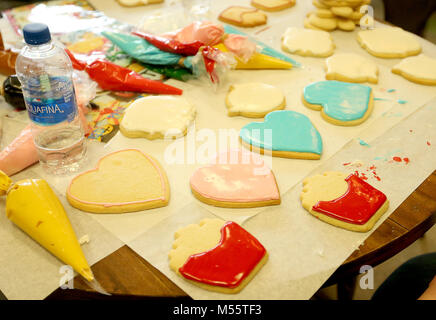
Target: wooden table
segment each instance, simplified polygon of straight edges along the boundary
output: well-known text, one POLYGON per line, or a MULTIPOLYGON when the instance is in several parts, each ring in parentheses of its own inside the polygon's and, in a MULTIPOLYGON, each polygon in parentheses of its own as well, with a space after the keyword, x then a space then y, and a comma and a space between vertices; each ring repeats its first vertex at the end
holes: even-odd
MULTIPOLYGON (((366 265, 376 266, 393 256, 424 235, 436 222, 436 171, 434 171, 368 238, 359 249, 354 252, 336 271, 328 280, 325 285, 336 283, 340 284, 338 292, 340 298, 349 298, 349 292, 346 290, 358 274, 361 266, 366 265)), ((76 277, 74 284, 76 289, 72 290, 63 290, 59 289, 52 293, 47 299, 113 299, 126 298, 130 299, 159 298, 181 298, 190 299, 187 294, 146 261, 127 246, 124 246, 100 261, 92 267, 95 276, 99 283, 113 296, 105 296, 94 292, 81 277, 76 277)))

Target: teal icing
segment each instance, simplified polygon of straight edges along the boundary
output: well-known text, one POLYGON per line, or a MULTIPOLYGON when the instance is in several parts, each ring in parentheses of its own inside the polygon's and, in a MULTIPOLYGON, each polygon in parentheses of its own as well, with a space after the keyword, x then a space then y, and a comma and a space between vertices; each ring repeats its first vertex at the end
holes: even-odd
POLYGON ((370 101, 371 89, 370 87, 360 84, 342 82, 338 81, 319 81, 306 86, 304 90, 304 98, 308 103, 316 105, 322 105, 325 114, 331 118, 341 121, 350 121, 360 119, 364 116, 368 109, 368 105, 370 101))
POLYGON ((179 61, 183 56, 180 55, 162 51, 149 43, 144 39, 133 35, 111 32, 102 32, 102 34, 129 56, 142 62, 154 65, 173 65, 178 64, 179 61))
POLYGON ((321 154, 323 147, 321 136, 308 117, 298 112, 287 110, 281 110, 268 113, 265 118, 265 122, 252 122, 243 127, 240 132, 240 136, 243 141, 249 144, 263 149, 277 151, 302 152, 321 154))
POLYGON ((296 67, 300 67, 301 65, 300 63, 280 52, 263 43, 259 41, 254 39, 245 33, 229 25, 224 25, 224 29, 227 34, 235 34, 242 35, 248 37, 252 41, 256 43, 260 48, 260 53, 274 57, 291 63, 292 65, 296 67))
POLYGON ((398 100, 397 102, 400 104, 405 104, 408 102, 405 100, 398 100))

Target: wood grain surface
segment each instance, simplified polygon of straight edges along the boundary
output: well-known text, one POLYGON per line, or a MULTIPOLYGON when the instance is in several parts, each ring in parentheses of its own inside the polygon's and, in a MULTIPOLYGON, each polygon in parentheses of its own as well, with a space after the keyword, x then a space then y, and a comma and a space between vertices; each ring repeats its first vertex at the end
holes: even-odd
MULTIPOLYGON (((357 275, 362 265, 370 265, 374 267, 395 255, 421 237, 436 223, 436 171, 434 171, 368 238, 336 271, 324 285, 328 285, 345 281, 357 275)), ((99 294, 89 287, 81 277, 75 277, 75 290, 66 290, 58 289, 46 299, 144 299, 181 298, 190 299, 187 294, 146 261, 127 246, 121 248, 92 266, 95 277, 102 286, 112 296, 107 296, 99 294)))

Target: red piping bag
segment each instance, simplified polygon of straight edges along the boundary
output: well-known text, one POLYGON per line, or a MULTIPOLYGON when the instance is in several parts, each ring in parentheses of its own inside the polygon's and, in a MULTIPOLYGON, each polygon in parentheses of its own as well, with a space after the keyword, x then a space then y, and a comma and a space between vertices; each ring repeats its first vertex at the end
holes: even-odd
POLYGON ((135 35, 145 39, 151 44, 161 50, 167 52, 188 56, 192 56, 196 55, 200 48, 205 45, 203 42, 197 40, 189 43, 182 43, 176 40, 150 34, 141 32, 131 32, 135 35))
POLYGON ((99 59, 96 60, 88 64, 75 58, 73 54, 68 49, 66 51, 72 62, 73 68, 86 71, 92 80, 96 81, 103 90, 120 91, 127 91, 160 94, 165 94, 180 95, 184 92, 182 90, 158 81, 147 79, 132 70, 119 66, 111 62, 99 59))

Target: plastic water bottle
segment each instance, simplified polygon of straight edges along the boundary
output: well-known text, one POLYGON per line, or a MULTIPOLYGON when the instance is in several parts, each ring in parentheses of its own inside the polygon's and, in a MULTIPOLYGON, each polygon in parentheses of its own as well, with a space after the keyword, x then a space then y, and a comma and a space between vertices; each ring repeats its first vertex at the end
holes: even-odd
POLYGON ((79 167, 86 154, 86 140, 79 116, 72 78, 72 64, 64 49, 51 41, 51 36, 48 28, 45 24, 37 23, 26 24, 23 29, 23 33, 26 45, 21 51, 16 61, 16 72, 21 83, 25 102, 32 125, 32 133, 35 145, 38 151, 40 162, 46 171, 55 174, 63 174, 76 171, 79 167))

